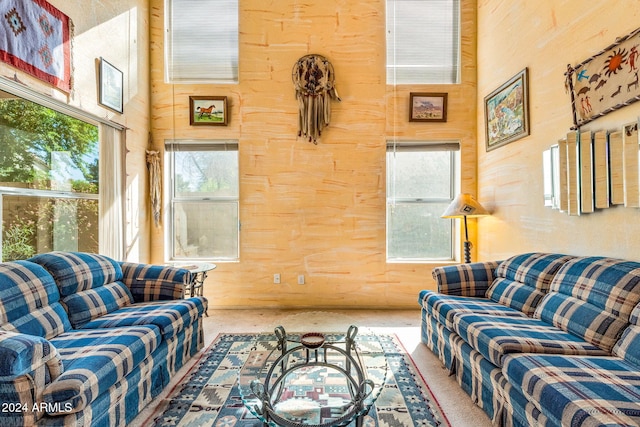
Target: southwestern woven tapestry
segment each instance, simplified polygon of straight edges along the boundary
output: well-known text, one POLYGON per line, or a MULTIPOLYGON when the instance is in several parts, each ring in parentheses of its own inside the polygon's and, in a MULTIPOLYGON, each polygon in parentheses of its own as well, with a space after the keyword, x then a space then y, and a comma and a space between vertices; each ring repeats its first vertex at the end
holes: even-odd
POLYGON ((0 38, 0 60, 42 80, 64 91, 69 92, 71 88, 71 58, 70 45, 71 21, 67 16, 44 0, 1 0, 0 5, 0 25, 5 36, 0 38))

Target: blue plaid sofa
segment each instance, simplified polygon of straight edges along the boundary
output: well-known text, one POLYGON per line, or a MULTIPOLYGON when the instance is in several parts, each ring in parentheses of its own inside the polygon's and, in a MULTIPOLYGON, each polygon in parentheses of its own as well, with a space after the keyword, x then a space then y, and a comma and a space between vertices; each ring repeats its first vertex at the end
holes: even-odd
POLYGON ((515 256, 500 262, 482 262, 434 268, 433 274, 438 291, 422 290, 419 295, 422 312, 422 341, 435 353, 461 386, 488 415, 496 426, 640 426, 640 263, 602 257, 577 257, 558 254, 528 253, 515 256))
POLYGON ((23 261, 0 263, 0 406, 0 426, 125 426, 156 396, 165 388, 174 373, 203 346, 202 316, 207 308, 207 300, 201 297, 183 299, 185 283, 190 274, 186 269, 115 261, 102 255, 70 252, 51 252, 23 261))

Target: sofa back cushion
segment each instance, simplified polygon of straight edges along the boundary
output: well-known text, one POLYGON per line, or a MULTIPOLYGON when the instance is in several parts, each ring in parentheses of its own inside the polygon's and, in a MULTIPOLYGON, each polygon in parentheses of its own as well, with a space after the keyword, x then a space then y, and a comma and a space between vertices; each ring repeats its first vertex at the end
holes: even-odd
POLYGON ((622 358, 629 363, 637 367, 637 370, 640 370, 640 303, 634 309, 630 317, 630 325, 624 330, 620 340, 617 341, 612 351, 614 355, 622 358))
POLYGON ((104 255, 73 252, 51 252, 34 256, 29 260, 41 265, 53 276, 62 297, 62 304, 66 307, 71 324, 76 329, 81 328, 84 324, 101 316, 112 312, 124 306, 131 304, 133 299, 129 290, 121 281, 123 277, 122 269, 116 261, 104 255))
POLYGON ((549 289, 552 279, 564 263, 573 258, 569 255, 541 253, 527 253, 512 257, 502 262, 496 269, 496 277, 486 294, 487 298, 520 311, 530 316, 534 314, 537 306, 549 289))
POLYGON ((629 323, 631 312, 640 300, 640 263, 601 257, 582 257, 567 262, 556 275, 547 294, 536 310, 535 316, 583 339, 607 351, 611 351, 613 346, 629 323))
POLYGON ((71 323, 76 329, 82 328, 87 323, 100 317, 113 312, 125 306, 131 305, 133 300, 129 289, 121 282, 113 282, 96 288, 76 293, 65 297, 62 302, 67 309, 71 323))
POLYGON ((56 251, 37 255, 28 260, 41 265, 53 276, 62 297, 102 286, 122 279, 122 271, 120 265, 114 260, 103 255, 86 253, 56 251))
POLYGON ((0 330, 23 333, 50 339, 70 330, 71 326, 67 315, 59 301, 60 295, 52 276, 39 265, 26 261, 0 263, 0 330))

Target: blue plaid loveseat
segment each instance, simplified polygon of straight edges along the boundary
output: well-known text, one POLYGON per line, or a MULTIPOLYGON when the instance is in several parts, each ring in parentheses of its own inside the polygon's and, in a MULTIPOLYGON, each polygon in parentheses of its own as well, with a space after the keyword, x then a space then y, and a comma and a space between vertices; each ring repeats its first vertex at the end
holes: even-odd
POLYGON ((147 403, 164 389, 174 373, 203 346, 202 316, 207 308, 207 300, 201 297, 184 299, 184 286, 190 275, 189 271, 177 268, 115 261, 102 255, 70 252, 51 252, 23 261, 0 263, 0 406, 0 426, 126 426, 147 403))
POLYGON ((433 274, 439 291, 422 290, 419 295, 422 312, 422 341, 435 353, 477 405, 487 413, 495 425, 516 426, 640 426, 640 263, 602 257, 577 257, 558 254, 528 253, 515 256, 501 262, 483 262, 435 268, 433 274))

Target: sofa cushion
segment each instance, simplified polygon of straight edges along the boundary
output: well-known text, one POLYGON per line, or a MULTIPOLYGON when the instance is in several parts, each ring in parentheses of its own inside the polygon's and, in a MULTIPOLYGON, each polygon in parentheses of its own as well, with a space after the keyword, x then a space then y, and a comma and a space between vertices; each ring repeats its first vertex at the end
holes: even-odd
POLYGON ((439 323, 445 326, 450 330, 453 330, 453 319, 456 314, 463 313, 471 313, 487 315, 501 315, 508 316, 527 317, 524 313, 490 300, 482 298, 475 298, 445 295, 437 293, 433 291, 424 290, 419 293, 419 301, 426 312, 431 316, 437 319, 439 323))
POLYGON ((161 341, 160 333, 157 327, 151 325, 147 326, 75 331, 61 335, 52 340, 52 344, 57 348, 64 365, 64 372, 53 382, 46 387, 42 397, 46 403, 58 403, 51 408, 61 408, 66 413, 74 413, 82 410, 102 393, 124 378, 149 356, 158 346, 161 341))
POLYGON ((510 355, 505 358, 503 372, 507 379, 537 406, 548 419, 550 425, 583 426, 635 426, 640 425, 640 372, 633 366, 618 358, 612 357, 604 357, 545 355, 510 355))
POLYGON ((184 297, 186 283, 191 283, 191 273, 188 269, 174 267, 124 262, 120 263, 123 273, 123 281, 130 290, 135 303, 165 300, 173 300, 180 299, 184 297))
POLYGON ((98 318, 84 325, 83 329, 112 328, 117 328, 125 326, 154 325, 159 328, 164 339, 170 339, 185 328, 193 324, 205 312, 206 300, 201 297, 194 297, 185 300, 181 300, 133 304, 98 318))
POLYGON ((495 270, 499 263, 494 261, 484 262, 469 263, 436 267, 432 271, 432 275, 437 285, 439 294, 473 297, 485 297, 487 289, 489 288, 495 277, 495 270))
POLYGON ((640 304, 634 308, 630 317, 630 325, 624 330, 620 340, 615 343, 613 350, 613 354, 624 359, 627 362, 634 366, 636 370, 640 370, 640 304))
POLYGON ((539 303, 547 292, 553 278, 563 264, 574 257, 558 254, 536 253, 528 253, 509 258, 501 263, 496 270, 496 278, 487 292, 486 297, 496 302, 532 316, 539 303))
POLYGON ((62 302, 64 306, 66 306, 70 322, 75 329, 78 329, 88 322, 132 303, 132 297, 128 288, 121 282, 113 282, 96 288, 79 292, 65 297, 62 302))
POLYGON ((502 366, 504 356, 511 353, 538 353, 584 355, 606 355, 607 353, 598 347, 562 330, 537 319, 501 316, 493 316, 470 314, 460 314, 454 317, 454 330, 470 345, 496 366, 502 366))
POLYGON ((70 252, 51 252, 34 256, 31 261, 40 264, 53 276, 62 296, 62 303, 67 309, 71 323, 74 328, 81 328, 85 323, 103 315, 114 311, 126 305, 131 304, 133 299, 129 290, 122 282, 123 274, 120 264, 108 257, 97 254, 70 252))
POLYGON ((0 329, 7 331, 19 332, 49 339, 72 329, 67 315, 59 302, 60 296, 58 289, 52 277, 45 269, 38 265, 27 261, 14 261, 0 264, 0 329))
POLYGON ((115 261, 108 257, 102 255, 96 254, 72 252, 63 252, 57 251, 36 255, 28 260, 41 265, 52 275, 60 291, 61 296, 64 297, 83 291, 96 288, 113 282, 122 280, 123 274, 120 265, 115 261))
POLYGON ((575 335, 609 352, 629 323, 631 312, 640 300, 640 263, 600 257, 583 257, 569 261, 558 272, 551 284, 550 290, 538 307, 534 316, 575 335))

